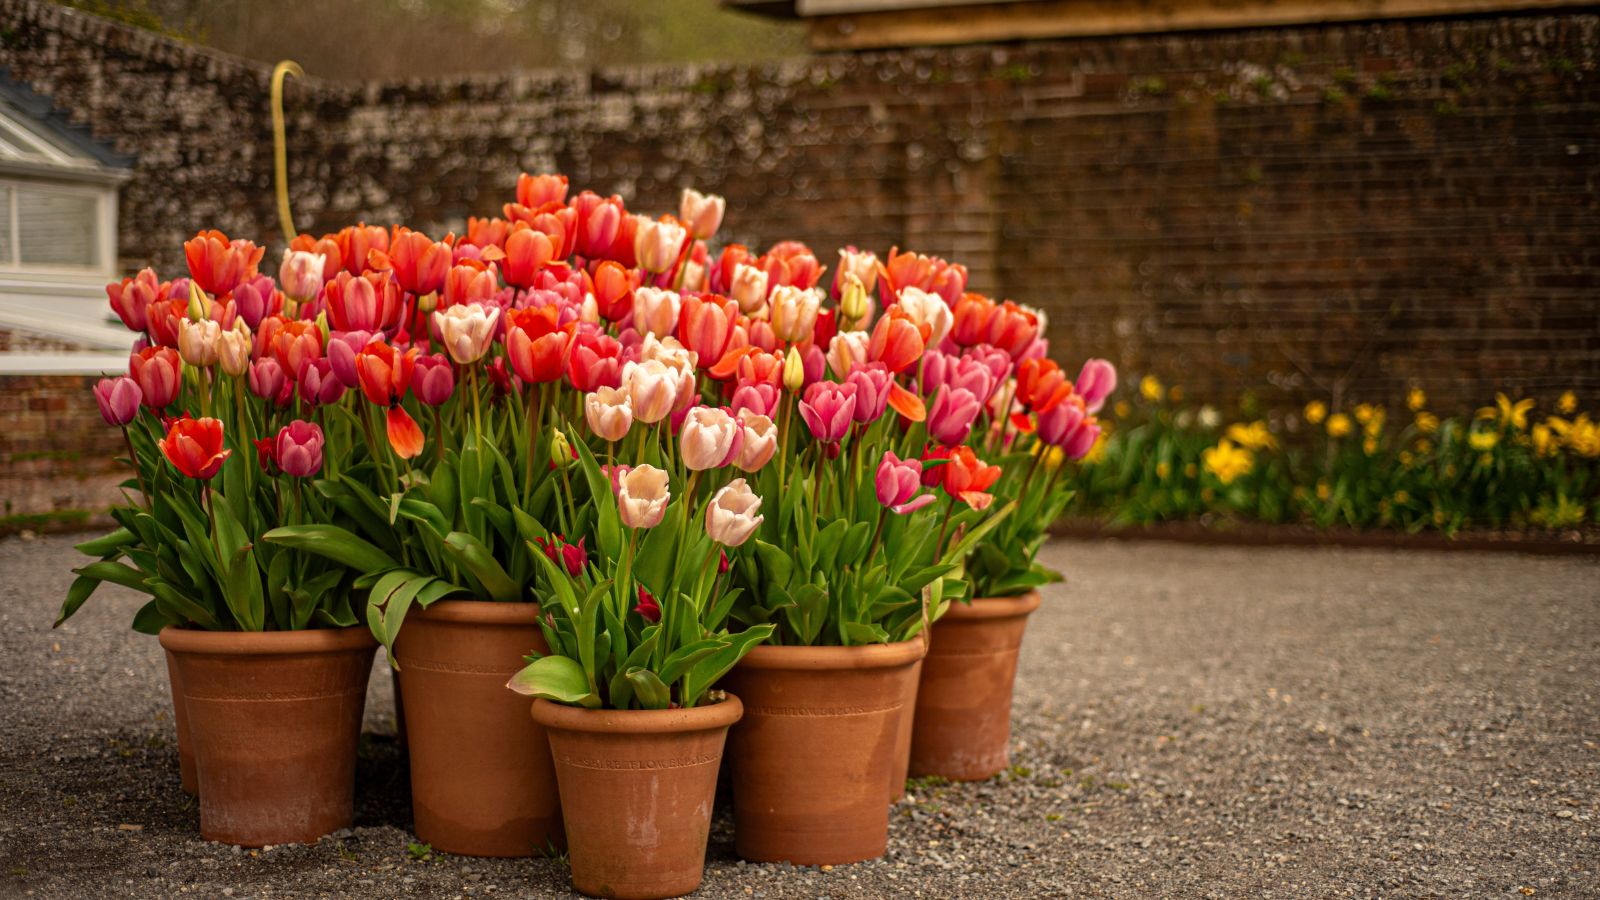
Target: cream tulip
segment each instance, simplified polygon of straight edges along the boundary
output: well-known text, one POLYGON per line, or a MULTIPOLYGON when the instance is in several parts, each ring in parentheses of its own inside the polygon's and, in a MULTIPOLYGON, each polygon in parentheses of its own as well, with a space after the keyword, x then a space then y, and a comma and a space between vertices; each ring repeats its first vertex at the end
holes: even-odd
POLYGON ((777 446, 777 429, 771 418, 747 409, 741 409, 738 415, 738 421, 743 431, 741 444, 735 464, 742 471, 753 473, 763 468, 774 456, 777 446))
POLYGON ((476 361, 486 353, 495 335, 501 310, 497 306, 485 308, 482 304, 457 304, 444 310, 434 312, 432 320, 440 333, 445 350, 457 364, 465 365, 476 361))
POLYGON ((717 542, 728 547, 737 547, 746 542, 765 519, 759 512, 762 500, 750 489, 744 478, 735 478, 715 493, 707 507, 705 524, 707 533, 717 542))
POLYGON ((325 255, 306 251, 285 249, 279 273, 279 280, 285 295, 298 302, 305 302, 316 297, 324 283, 325 255))
POLYGON ((221 334, 221 325, 213 319, 203 319, 196 321, 189 319, 179 320, 178 346, 179 354, 184 362, 198 367, 210 367, 218 362, 218 344, 221 334))
POLYGON ((585 417, 591 431, 602 439, 613 442, 620 440, 628 433, 634 417, 627 391, 619 388, 600 387, 595 391, 586 394, 584 403, 585 417))
POLYGON ((949 305, 939 295, 926 292, 915 286, 906 286, 899 293, 898 305, 907 315, 913 323, 919 326, 928 325, 931 332, 924 343, 929 347, 937 347, 950 332, 954 322, 953 313, 949 305))
POLYGON ((667 272, 675 264, 689 234, 683 226, 673 221, 652 220, 642 216, 637 216, 638 223, 635 241, 635 254, 640 268, 652 273, 667 272))
POLYGON ((633 528, 650 528, 660 523, 670 501, 669 479, 666 471, 648 464, 642 464, 631 469, 617 480, 617 496, 619 515, 624 525, 633 528))
POLYGON ((821 301, 820 294, 814 290, 781 285, 773 289, 769 298, 769 316, 774 333, 779 339, 789 343, 796 343, 809 339, 813 334, 821 301))
POLYGON ((680 430, 681 458, 688 469, 698 471, 719 467, 726 464, 736 457, 743 437, 742 429, 730 414, 721 408, 699 406, 689 410, 680 430))
POLYGON ((741 311, 747 315, 756 315, 766 307, 769 284, 769 277, 766 271, 755 266, 739 262, 735 267, 729 288, 729 296, 736 301, 741 311))
POLYGON ((645 286, 634 289, 633 322, 636 330, 663 338, 669 337, 676 327, 682 304, 680 294, 671 290, 645 286))
POLYGON ((714 194, 703 194, 691 188, 685 188, 681 195, 679 217, 682 222, 686 223, 691 233, 695 238, 704 240, 713 236, 720 226, 725 212, 726 202, 722 196, 714 194))
POLYGON ((879 261, 874 253, 841 248, 839 265, 836 274, 836 282, 842 287, 850 276, 857 278, 864 292, 870 293, 875 287, 879 269, 879 261))
POLYGON ((244 375, 248 371, 251 361, 253 342, 252 335, 242 319, 237 319, 233 329, 221 331, 217 341, 217 357, 219 365, 225 374, 236 377, 244 375))
POLYGON ((672 412, 677 401, 679 373, 660 360, 651 360, 640 363, 630 362, 625 365, 622 375, 623 387, 629 397, 634 418, 646 424, 653 424, 665 418, 672 412))
POLYGON ((827 363, 837 378, 841 380, 847 377, 852 368, 857 364, 867 361, 871 335, 864 331, 851 331, 838 333, 831 341, 826 354, 827 363))

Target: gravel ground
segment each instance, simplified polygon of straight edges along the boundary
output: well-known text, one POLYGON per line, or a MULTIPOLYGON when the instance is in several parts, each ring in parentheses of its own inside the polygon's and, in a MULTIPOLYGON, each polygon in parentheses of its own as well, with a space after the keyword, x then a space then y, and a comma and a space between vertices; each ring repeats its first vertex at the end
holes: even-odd
MULTIPOLYGON (((1056 542, 1048 561, 1071 572, 1068 585, 1051 587, 1029 630, 1017 692, 1013 770, 979 785, 916 785, 894 812, 889 853, 883 860, 827 870, 738 863, 725 815, 715 827, 703 897, 966 897, 1169 896, 1173 897, 1600 896, 1600 737, 1596 674, 1600 672, 1600 563, 1593 559, 1334 549, 1250 549, 1119 542, 1056 542)), ((493 862, 440 855, 411 859, 406 776, 395 744, 387 670, 376 671, 368 706, 355 828, 315 844, 248 852, 199 840, 197 806, 180 792, 164 669, 156 640, 127 631, 136 596, 107 587, 65 628, 48 628, 76 561, 69 538, 0 541, 0 896, 557 896, 566 894, 565 868, 551 860, 493 862)))

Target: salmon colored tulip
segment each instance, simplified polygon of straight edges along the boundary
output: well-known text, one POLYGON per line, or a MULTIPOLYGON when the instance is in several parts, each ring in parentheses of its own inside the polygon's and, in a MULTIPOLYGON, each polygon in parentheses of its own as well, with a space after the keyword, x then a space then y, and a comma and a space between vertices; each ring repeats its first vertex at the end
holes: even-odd
POLYGON ((1042 411, 1057 398, 1057 391, 1068 382, 1058 364, 1048 359, 1028 359, 1018 365, 1015 398, 1026 406, 1036 411, 1042 411))
POLYGON ((577 216, 577 225, 575 250, 580 255, 589 259, 605 258, 616 238, 626 214, 621 199, 615 196, 605 199, 590 191, 583 191, 570 202, 577 216))
POLYGON ((421 454, 425 446, 425 437, 420 428, 404 407, 396 403, 388 408, 386 415, 386 437, 393 451, 402 458, 411 459, 421 454))
POLYGON ((519 222, 510 232, 505 241, 504 275, 506 282, 514 287, 525 289, 532 286, 538 273, 556 258, 559 248, 546 233, 519 222))
POLYGON ((761 266, 768 274, 771 286, 786 285, 804 289, 814 288, 821 277, 822 269, 816 257, 806 245, 797 241, 782 241, 770 248, 760 261, 761 266))
POLYGON ((436 241, 421 233, 398 225, 391 238, 387 255, 393 267, 394 278, 400 287, 416 297, 441 291, 453 259, 452 247, 446 242, 436 241))
POLYGON ((742 443, 743 429, 731 414, 722 408, 700 406, 689 410, 680 430, 681 458, 687 469, 698 471, 724 466, 736 459, 742 443))
POLYGON ((559 313, 555 305, 512 310, 507 313, 509 322, 505 338, 506 349, 514 372, 523 382, 531 384, 557 381, 563 373, 563 360, 570 332, 558 326, 559 313))
POLYGON ((258 352, 264 338, 268 343, 269 351, 279 362, 290 376, 297 377, 301 369, 312 360, 323 356, 323 334, 314 322, 269 318, 263 322, 262 327, 257 336, 258 352))
POLYGON ((136 418, 142 399, 142 391, 137 381, 129 376, 101 379, 93 389, 94 396, 102 417, 109 425, 121 427, 127 425, 136 418))
POLYGON ((742 471, 753 473, 763 468, 774 457, 777 447, 777 429, 769 415, 747 409, 735 411, 735 418, 742 430, 739 450, 734 463, 742 471))
POLYGON ((345 270, 357 276, 367 269, 373 252, 386 254, 390 246, 390 232, 381 226, 368 226, 363 222, 355 226, 349 226, 341 230, 336 236, 345 270))
POLYGON ((246 240, 230 240, 224 233, 215 230, 201 232, 183 245, 191 277, 205 292, 217 297, 228 293, 243 280, 255 274, 265 250, 246 240))
POLYGON ((930 280, 927 291, 942 298, 947 305, 954 305, 965 292, 968 281, 968 270, 964 265, 950 264, 937 267, 930 280))
POLYGON ((872 333, 868 349, 868 358, 885 364, 891 372, 897 374, 912 366, 923 356, 929 326, 917 326, 902 309, 892 308, 879 319, 872 333))
POLYGON ((135 332, 145 332, 148 327, 149 306, 161 296, 161 287, 158 277, 152 269, 147 268, 140 271, 137 275, 106 286, 111 308, 128 329, 135 332))
POLYGON ((1020 360, 1039 334, 1039 323, 1036 315, 1011 301, 1006 301, 995 309, 990 318, 986 336, 986 342, 1006 352, 1014 360, 1020 360))
POLYGON ((193 419, 186 415, 171 423, 164 438, 158 441, 159 447, 172 465, 187 477, 199 480, 208 480, 215 476, 232 451, 224 446, 224 433, 222 421, 214 418, 193 419))
POLYGON ((492 248, 504 250, 508 234, 515 223, 498 217, 483 218, 468 217, 465 240, 457 244, 454 254, 455 259, 458 264, 462 261, 462 252, 465 245, 470 245, 479 249, 478 259, 482 259, 482 252, 492 248))
POLYGON ((739 308, 734 301, 715 295, 696 295, 683 297, 677 333, 679 341, 688 349, 696 353, 699 366, 708 369, 719 362, 728 350, 738 318, 739 308))
POLYGON ((175 402, 180 388, 182 363, 177 351, 168 347, 150 346, 130 354, 129 376, 139 384, 145 406, 159 412, 175 402))
POLYGON ((755 258, 743 244, 732 243, 725 246, 714 261, 709 264, 707 276, 708 287, 711 292, 726 295, 730 295, 736 269, 741 264, 755 265, 755 258))
POLYGON ((518 177, 516 187, 517 203, 531 209, 538 209, 550 203, 565 203, 569 187, 568 177, 560 174, 546 174, 532 175, 522 172, 518 177))
POLYGON ((568 383, 575 389, 586 393, 603 386, 615 388, 621 385, 622 346, 615 338, 591 328, 580 328, 571 339, 566 350, 565 373, 568 383))
POLYGON ((635 289, 633 301, 633 326, 642 333, 653 334, 660 338, 670 337, 676 329, 682 305, 681 296, 675 291, 646 286, 635 289))
POLYGON ((635 289, 638 285, 634 275, 617 262, 609 260, 599 263, 594 272, 594 298, 599 314, 610 321, 620 321, 633 310, 635 289))
POLYGON ((442 305, 446 307, 474 303, 484 304, 494 300, 500 289, 498 274, 495 265, 478 260, 464 259, 449 269, 445 281, 442 305))
POLYGON ((992 300, 979 294, 969 293, 962 296, 953 307, 953 321, 950 336, 955 343, 964 347, 987 342, 990 320, 996 312, 996 306, 992 300))
POLYGON ((345 272, 340 273, 326 285, 324 297, 330 325, 335 331, 361 331, 393 333, 399 326, 405 310, 398 286, 387 272, 372 271, 359 276, 353 276, 345 272))

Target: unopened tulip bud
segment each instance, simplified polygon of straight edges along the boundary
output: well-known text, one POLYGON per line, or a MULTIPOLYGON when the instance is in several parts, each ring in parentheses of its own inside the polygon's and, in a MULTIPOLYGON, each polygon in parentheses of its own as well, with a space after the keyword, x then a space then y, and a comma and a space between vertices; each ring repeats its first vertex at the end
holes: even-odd
POLYGON ((840 312, 844 320, 851 326, 866 318, 870 311, 866 289, 860 279, 853 274, 846 276, 845 287, 840 302, 840 312))
POLYGON ((236 319, 234 328, 220 333, 217 346, 217 356, 219 365, 225 374, 237 377, 245 374, 250 366, 253 343, 252 335, 242 319, 236 319))
POLYGON ((553 432, 551 443, 551 462, 554 467, 564 467, 571 462, 573 449, 564 432, 558 429, 553 432))
POLYGON ((208 300, 204 292, 197 283, 191 280, 189 284, 189 301, 187 309, 188 320, 197 322, 207 317, 206 313, 208 300))
POLYGON ((183 361, 191 365, 202 367, 208 367, 216 364, 218 360, 218 347, 221 331, 219 323, 210 319, 186 320, 179 323, 178 348, 183 361))
POLYGON ((417 299, 417 307, 419 311, 425 314, 431 314, 437 309, 438 301, 438 294, 435 292, 431 292, 417 299))
POLYGON ((319 312, 315 320, 316 326, 321 333, 324 345, 327 344, 330 334, 330 330, 326 310, 319 312))
POLYGON ((805 386, 805 369, 804 360, 796 346, 790 346, 784 362, 782 378, 785 389, 792 393, 798 392, 805 386))

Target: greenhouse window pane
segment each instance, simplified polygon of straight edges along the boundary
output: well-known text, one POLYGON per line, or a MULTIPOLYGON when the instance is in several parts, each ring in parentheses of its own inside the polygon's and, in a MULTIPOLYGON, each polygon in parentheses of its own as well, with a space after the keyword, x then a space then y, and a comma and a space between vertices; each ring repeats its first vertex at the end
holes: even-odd
POLYGON ((0 265, 10 265, 16 263, 13 257, 12 206, 14 189, 7 185, 0 184, 0 265))
POLYGON ((92 267, 96 265, 97 245, 96 232, 98 220, 97 198, 91 195, 24 188, 17 188, 17 225, 19 237, 21 263, 25 265, 92 267))

